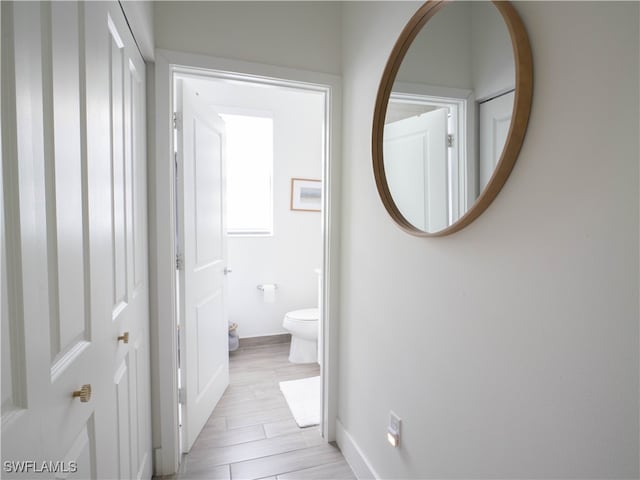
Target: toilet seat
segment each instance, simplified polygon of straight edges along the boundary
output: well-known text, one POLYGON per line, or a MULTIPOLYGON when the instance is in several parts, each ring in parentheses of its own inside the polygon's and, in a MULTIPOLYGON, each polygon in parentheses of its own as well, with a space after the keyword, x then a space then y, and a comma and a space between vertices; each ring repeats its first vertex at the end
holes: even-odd
POLYGON ((319 314, 319 308, 309 308, 289 312, 285 314, 283 321, 283 327, 287 330, 291 332, 294 339, 296 336, 304 339, 316 341, 318 336, 319 314))
POLYGON ((302 322, 315 321, 319 320, 320 315, 319 312, 319 308, 310 308, 306 309, 302 309, 289 312, 285 315, 285 318, 293 322, 302 322))

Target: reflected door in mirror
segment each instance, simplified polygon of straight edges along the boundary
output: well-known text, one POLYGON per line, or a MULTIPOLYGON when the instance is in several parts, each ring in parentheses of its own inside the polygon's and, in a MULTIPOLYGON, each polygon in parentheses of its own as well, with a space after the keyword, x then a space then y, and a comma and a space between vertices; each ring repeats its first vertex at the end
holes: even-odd
POLYGON ((387 124, 385 128, 384 156, 385 160, 385 170, 390 191, 400 211, 416 227, 426 231, 435 231, 446 227, 448 222, 447 114, 446 109, 441 108, 387 124))

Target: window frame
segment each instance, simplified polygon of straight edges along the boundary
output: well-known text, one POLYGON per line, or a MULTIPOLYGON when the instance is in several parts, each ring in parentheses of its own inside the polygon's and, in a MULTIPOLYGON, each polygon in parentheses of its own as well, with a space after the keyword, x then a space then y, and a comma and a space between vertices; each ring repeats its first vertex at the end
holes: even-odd
MULTIPOLYGON (((214 108, 224 121, 224 116, 240 116, 258 118, 266 118, 272 120, 272 156, 270 164, 269 184, 270 190, 269 198, 268 229, 259 229, 255 228, 237 229, 230 230, 229 227, 228 190, 228 175, 225 176, 225 195, 227 199, 226 204, 225 212, 227 219, 225 232, 228 237, 270 237, 274 236, 275 229, 274 218, 274 205, 275 201, 274 182, 275 158, 275 125, 274 112, 267 110, 263 110, 239 107, 235 107, 222 105, 215 105, 214 108)), ((227 155, 227 172, 228 170, 229 160, 227 155)))

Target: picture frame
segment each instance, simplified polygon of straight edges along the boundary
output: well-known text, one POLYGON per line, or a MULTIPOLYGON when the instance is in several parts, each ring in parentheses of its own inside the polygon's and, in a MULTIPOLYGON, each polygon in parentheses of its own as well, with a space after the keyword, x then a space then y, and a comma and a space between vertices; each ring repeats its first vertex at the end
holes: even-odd
POLYGON ((297 211, 320 212, 322 207, 322 184, 321 180, 298 178, 291 178, 291 198, 290 209, 293 211, 297 211))

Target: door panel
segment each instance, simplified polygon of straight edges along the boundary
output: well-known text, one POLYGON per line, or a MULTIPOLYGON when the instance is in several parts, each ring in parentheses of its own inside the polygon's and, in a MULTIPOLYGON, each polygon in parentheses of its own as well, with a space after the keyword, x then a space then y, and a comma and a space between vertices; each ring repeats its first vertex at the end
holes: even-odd
POLYGON ((199 396, 205 393, 211 381, 215 379, 222 365, 220 357, 221 352, 216 351, 218 346, 209 342, 213 339, 215 341, 216 337, 216 333, 219 328, 217 319, 222 319, 222 304, 220 292, 216 292, 196 307, 197 351, 197 395, 199 396))
POLYGON ((126 277, 127 273, 126 264, 125 199, 125 186, 124 103, 124 65, 125 55, 124 46, 119 33, 111 17, 109 17, 110 51, 110 89, 111 117, 111 184, 112 198, 111 215, 113 228, 112 245, 114 258, 113 263, 113 271, 114 285, 113 289, 114 307, 114 321, 126 303, 126 277))
POLYGON ((145 67, 118 6, 114 4, 104 24, 109 35, 111 125, 111 177, 113 187, 111 201, 113 264, 113 298, 115 302, 110 330, 111 343, 115 344, 114 379, 118 379, 117 387, 119 416, 118 437, 121 478, 147 477, 151 471, 150 377, 149 348, 147 261, 146 153, 144 112, 145 108, 145 67), (128 342, 115 340, 128 333, 128 342))
POLYGON ((113 135, 112 125, 113 109, 111 104, 112 78, 111 28, 113 24, 112 17, 117 14, 110 3, 88 2, 84 4, 85 18, 86 97, 87 153, 88 160, 87 171, 88 188, 87 199, 90 226, 89 233, 91 276, 91 311, 93 338, 100 345, 102 368, 94 369, 94 373, 101 376, 101 391, 96 389, 94 401, 98 404, 94 418, 94 424, 98 478, 120 478, 118 431, 118 395, 116 375, 123 360, 117 356, 125 347, 118 340, 114 331, 120 325, 114 325, 115 293, 115 268, 113 206, 114 191, 113 186, 113 150, 120 137, 113 135))
POLYGON ((514 91, 480 104, 479 111, 479 128, 480 132, 479 139, 479 190, 481 193, 490 179, 501 156, 511 123, 512 112, 514 100, 514 91))
MULTIPOLYGON (((46 283, 40 280, 47 277, 43 267, 46 262, 45 247, 46 230, 44 202, 38 202, 44 197, 43 156, 34 146, 43 145, 42 116, 37 107, 42 105, 42 83, 39 77, 41 66, 41 37, 39 31, 30 32, 30 26, 40 22, 40 7, 34 3, 16 5, 2 1, 2 81, 3 215, 5 236, 3 274, 6 278, 6 297, 3 296, 3 328, 9 331, 10 345, 10 365, 2 367, 3 386, 7 384, 5 373, 10 370, 11 394, 3 398, 2 411, 2 461, 20 461, 28 451, 37 459, 43 456, 43 444, 39 440, 43 408, 43 397, 48 393, 46 387, 49 382, 50 353, 49 324, 46 283), (40 359, 37 363, 25 361, 35 356, 40 359), (39 329, 44 329, 44 334, 34 335, 39 329), (28 287, 37 284, 38 290, 28 287), (29 438, 37 440, 29 444, 29 438)), ((8 478, 17 476, 15 471, 5 471, 3 477, 8 478)))
POLYGON ((184 268, 180 271, 181 365, 181 383, 184 387, 182 450, 188 452, 228 385, 228 329, 224 299, 224 273, 226 250, 225 246, 223 181, 224 177, 224 124, 219 117, 198 103, 196 92, 182 79, 177 84, 178 113, 182 118, 182 128, 178 132, 178 194, 179 244, 183 247, 184 268))
POLYGON ((130 100, 131 126, 129 130, 131 136, 130 140, 131 150, 135 160, 131 162, 131 170, 130 177, 132 181, 131 188, 132 192, 130 196, 132 203, 131 211, 132 225, 132 238, 133 244, 131 248, 133 259, 132 263, 133 279, 132 277, 134 295, 139 294, 144 287, 147 273, 146 259, 147 247, 146 249, 147 231, 146 198, 147 194, 146 185, 146 146, 145 142, 146 136, 145 110, 146 106, 144 79, 144 70, 139 72, 139 68, 145 69, 143 65, 135 66, 131 61, 129 65, 130 79, 130 100))
POLYGON ((130 401, 130 388, 128 362, 124 361, 117 370, 113 380, 116 387, 117 405, 117 433, 119 452, 119 478, 131 478, 131 458, 129 405, 130 401))
POLYGON ((49 229, 48 236, 50 282, 52 355, 54 359, 76 347, 78 343, 88 339, 85 311, 85 271, 87 267, 85 259, 83 192, 86 186, 83 182, 82 172, 86 167, 86 157, 81 154, 81 144, 86 140, 81 136, 80 69, 84 69, 84 60, 80 50, 82 40, 79 28, 80 5, 70 2, 54 6, 46 3, 43 7, 43 17, 47 17, 50 37, 49 48, 42 53, 48 68, 43 72, 45 79, 45 162, 47 189, 47 198, 56 199, 48 203, 47 213, 49 229))
POLYGON ((385 158, 394 158, 392 162, 386 162, 385 169, 391 192, 395 202, 403 216, 420 229, 426 229, 427 216, 425 195, 426 191, 424 182, 425 176, 424 148, 425 140, 424 131, 414 135, 406 136, 399 141, 385 140, 385 158), (396 161, 397 157, 402 161, 396 161))
POLYGON ((149 401, 150 398, 148 389, 145 388, 147 383, 143 380, 149 376, 146 366, 145 358, 148 358, 149 354, 143 347, 145 342, 140 338, 132 345, 131 352, 131 372, 130 387, 132 392, 131 403, 135 407, 131 409, 132 413, 131 422, 132 454, 132 466, 135 467, 132 473, 132 478, 140 478, 144 477, 145 459, 149 453, 148 446, 145 441, 151 429, 147 421, 148 417, 145 413, 149 410, 150 406, 149 401))
POLYGON ((69 472, 61 471, 54 477, 61 480, 68 479, 78 479, 97 478, 97 469, 96 464, 94 420, 92 416, 72 443, 71 446, 63 458, 64 466, 69 466, 74 461, 76 468, 76 472, 69 472))
MULTIPOLYGON (((81 74, 86 68, 82 47, 85 41, 80 19, 84 17, 84 5, 74 2, 54 3, 43 2, 40 8, 43 39, 42 63, 44 160, 47 235, 46 240, 49 315, 51 351, 50 381, 44 426, 44 450, 46 458, 57 460, 71 454, 78 439, 78 432, 84 431, 93 435, 84 444, 96 443, 92 423, 99 402, 94 401, 82 402, 71 394, 85 384, 91 385, 93 395, 104 395, 104 381, 93 370, 101 363, 100 342, 95 336, 99 331, 92 331, 92 317, 89 313, 88 283, 90 272, 88 242, 90 214, 84 201, 88 187, 88 177, 82 174, 87 170, 88 160, 84 146, 87 142, 87 130, 81 125, 86 117, 85 104, 80 94, 85 88, 86 77, 81 74)), ((97 470, 97 460, 89 455, 85 473, 97 470)))
POLYGON ((211 262, 221 258, 221 244, 219 232, 221 231, 221 215, 208 215, 209 212, 221 212, 221 188, 211 188, 215 185, 221 185, 220 171, 221 167, 219 156, 212 157, 209 152, 221 150, 221 141, 215 130, 209 127, 197 116, 193 120, 193 143, 198 147, 194 149, 194 164, 193 162, 195 185, 195 209, 194 213, 195 225, 195 239, 196 267, 205 267, 211 262))
POLYGON ((390 191, 400 212, 413 226, 426 231, 437 231, 447 227, 449 206, 448 199, 447 133, 447 109, 441 108, 413 117, 390 123, 385 126, 384 150, 385 170, 390 191))
POLYGON ((150 478, 151 454, 146 239, 146 164, 144 112, 144 67, 117 2, 2 2, 2 266, 2 460, 13 465, 6 477, 33 478, 36 473, 15 463, 26 459, 58 465, 48 478, 150 478), (72 394, 85 384, 91 385, 92 395, 84 401, 72 394), (128 330, 129 344, 117 339, 128 330), (68 472, 72 460, 77 469, 68 472))

